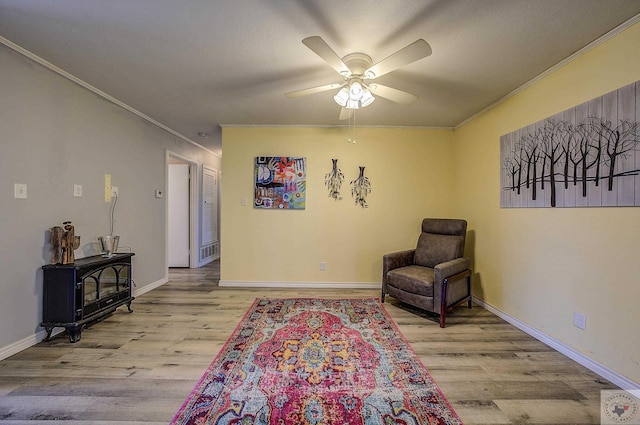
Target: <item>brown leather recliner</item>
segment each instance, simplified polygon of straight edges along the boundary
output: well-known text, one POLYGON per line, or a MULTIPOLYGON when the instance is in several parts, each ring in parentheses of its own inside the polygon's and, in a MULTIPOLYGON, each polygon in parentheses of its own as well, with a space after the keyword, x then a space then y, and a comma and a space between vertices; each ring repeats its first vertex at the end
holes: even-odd
POLYGON ((415 249, 383 255, 383 268, 381 301, 384 302, 386 294, 400 301, 439 315, 440 319, 440 327, 444 328, 447 310, 465 301, 472 307, 471 281, 470 259, 463 257, 465 243, 467 222, 465 220, 425 218, 422 223, 422 231, 415 249))

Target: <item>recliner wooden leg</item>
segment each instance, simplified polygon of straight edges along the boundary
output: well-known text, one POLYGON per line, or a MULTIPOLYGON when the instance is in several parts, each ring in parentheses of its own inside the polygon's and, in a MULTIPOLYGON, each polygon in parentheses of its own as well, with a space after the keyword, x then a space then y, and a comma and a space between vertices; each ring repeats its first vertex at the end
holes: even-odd
POLYGON ((448 283, 448 279, 444 279, 442 287, 442 294, 440 313, 439 323, 441 328, 445 328, 445 323, 447 307, 447 295, 448 283))

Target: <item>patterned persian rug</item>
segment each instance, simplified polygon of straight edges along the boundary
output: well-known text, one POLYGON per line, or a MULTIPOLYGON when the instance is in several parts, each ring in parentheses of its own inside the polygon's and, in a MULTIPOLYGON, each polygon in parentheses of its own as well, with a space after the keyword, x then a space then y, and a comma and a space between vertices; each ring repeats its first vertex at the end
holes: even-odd
POLYGON ((423 425, 462 425, 461 421, 400 332, 378 299, 257 299, 176 415, 171 423, 175 425, 302 425, 423 425))

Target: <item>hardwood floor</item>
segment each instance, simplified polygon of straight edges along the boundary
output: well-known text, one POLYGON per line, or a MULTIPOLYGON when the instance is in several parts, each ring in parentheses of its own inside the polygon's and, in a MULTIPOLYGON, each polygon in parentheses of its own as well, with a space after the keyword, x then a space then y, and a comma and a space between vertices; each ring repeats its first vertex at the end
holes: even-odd
MULTIPOLYGON (((130 314, 122 307, 105 320, 86 329, 78 343, 72 345, 63 333, 0 362, 0 423, 37 425, 55 421, 59 424, 96 424, 103 425, 168 424, 256 297, 317 297, 340 298, 375 297, 380 295, 376 290, 307 290, 243 289, 218 287, 219 262, 200 269, 171 269, 170 282, 137 298, 132 305, 134 313, 130 314)), ((617 388, 590 371, 477 306, 470 310, 462 306, 448 316, 446 329, 439 328, 436 318, 421 313, 387 298, 385 307, 465 424, 600 424, 600 390, 617 388)))

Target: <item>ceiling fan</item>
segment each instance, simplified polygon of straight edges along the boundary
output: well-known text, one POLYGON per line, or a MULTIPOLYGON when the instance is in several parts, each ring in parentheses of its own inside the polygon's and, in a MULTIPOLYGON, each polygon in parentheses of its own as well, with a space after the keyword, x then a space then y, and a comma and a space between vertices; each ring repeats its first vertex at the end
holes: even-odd
POLYGON ((366 83, 365 81, 374 79, 409 64, 429 56, 432 52, 430 45, 424 39, 419 39, 394 53, 381 61, 373 65, 371 57, 363 53, 352 53, 340 58, 320 36, 310 36, 301 41, 343 77, 343 82, 304 89, 286 93, 286 97, 293 98, 340 88, 334 99, 342 108, 339 119, 346 119, 350 118, 354 110, 369 105, 375 99, 371 93, 400 104, 410 104, 418 98, 416 95, 375 83, 366 83))

